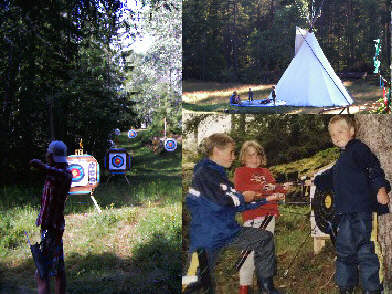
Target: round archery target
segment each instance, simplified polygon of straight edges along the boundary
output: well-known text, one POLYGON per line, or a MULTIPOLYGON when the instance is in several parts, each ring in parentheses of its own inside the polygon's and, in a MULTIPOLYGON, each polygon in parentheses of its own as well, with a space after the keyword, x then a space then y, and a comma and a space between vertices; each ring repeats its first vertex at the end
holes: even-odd
POLYGON ((127 170, 127 154, 125 153, 110 153, 109 156, 109 170, 127 170))
POLYGON ((114 131, 116 136, 119 136, 120 135, 120 131, 117 127, 114 131))
POLYGON ((72 172, 72 181, 71 185, 70 194, 84 194, 89 193, 98 186, 99 180, 99 167, 98 163, 94 157, 89 155, 75 156, 67 156, 68 169, 72 172))
POLYGON ((137 132, 133 129, 130 129, 128 132, 128 137, 131 138, 135 138, 137 136, 137 132))
POLYGON ((80 182, 84 177, 85 176, 84 169, 81 165, 75 164, 73 165, 72 165, 68 168, 71 170, 72 176, 72 181, 75 182, 80 182))
POLYGON ((124 164, 124 160, 121 156, 117 155, 113 157, 112 160, 112 165, 115 167, 119 168, 123 166, 124 164))
POLYGON ((165 149, 168 151, 174 151, 177 147, 177 143, 175 139, 171 138, 167 138, 165 142, 165 149))

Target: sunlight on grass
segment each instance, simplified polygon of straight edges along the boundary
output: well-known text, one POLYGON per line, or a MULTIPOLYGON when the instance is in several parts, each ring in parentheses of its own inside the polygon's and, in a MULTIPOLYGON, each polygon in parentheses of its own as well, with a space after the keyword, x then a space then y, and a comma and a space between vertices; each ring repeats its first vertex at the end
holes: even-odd
MULTIPOLYGON (((220 83, 212 82, 189 81, 183 81, 183 107, 185 111, 206 112, 222 112, 225 110, 233 111, 236 113, 288 113, 292 114, 307 113, 318 113, 325 108, 317 107, 300 107, 288 106, 266 107, 231 107, 229 103, 229 98, 232 94, 236 90, 240 95, 242 100, 248 99, 248 91, 250 87, 254 93, 254 99, 259 99, 266 98, 272 89, 272 84, 261 85, 249 84, 220 83)), ((382 91, 379 87, 379 83, 373 76, 365 80, 354 80, 344 81, 343 83, 350 93, 354 101, 353 105, 350 109, 350 113, 354 113, 362 110, 358 106, 368 103, 376 102, 382 95, 382 91)), ((331 113, 339 112, 341 110, 333 111, 331 113)))
MULTIPOLYGON (((103 293, 179 293, 179 280, 181 268, 180 254, 182 221, 180 212, 181 178, 181 150, 156 155, 140 143, 139 139, 131 141, 123 134, 119 139, 134 157, 131 170, 128 174, 130 185, 128 186, 123 176, 115 176, 106 184, 107 177, 102 175, 100 184, 94 194, 103 213, 98 213, 89 196, 70 196, 66 203, 65 215, 66 227, 63 238, 67 283, 67 293, 103 293)), ((10 294, 23 288, 24 293, 36 292, 36 285, 33 275, 35 269, 29 248, 23 232, 28 231, 32 242, 40 241, 40 229, 35 227, 34 223, 39 211, 42 186, 34 187, 1 187, 0 192, 0 265, 2 272, 2 281, 10 294)))
POLYGON ((223 90, 213 90, 215 89, 203 91, 188 92, 184 92, 182 97, 184 102, 193 103, 200 102, 207 99, 212 100, 211 98, 224 98, 227 100, 233 93, 235 90, 243 99, 247 99, 248 95, 249 88, 251 88, 255 95, 258 96, 259 92, 264 91, 271 88, 272 85, 257 85, 248 84, 244 85, 241 85, 229 87, 223 90))

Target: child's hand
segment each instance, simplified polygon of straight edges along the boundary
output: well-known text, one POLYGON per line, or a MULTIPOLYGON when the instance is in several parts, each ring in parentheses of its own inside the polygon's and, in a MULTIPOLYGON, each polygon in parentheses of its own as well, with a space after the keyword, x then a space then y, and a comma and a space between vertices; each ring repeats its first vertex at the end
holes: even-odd
POLYGON ((33 159, 29 161, 29 165, 33 167, 38 168, 43 165, 42 161, 38 159, 33 159))
POLYGON ((250 202, 255 201, 257 193, 254 191, 245 191, 241 194, 244 196, 245 202, 250 202))
POLYGON ((285 196, 285 194, 283 193, 273 193, 273 195, 266 197, 267 201, 275 201, 284 200, 285 196))
POLYGON ((379 203, 384 204, 388 204, 390 200, 388 194, 386 192, 385 187, 381 187, 383 188, 380 188, 377 195, 377 199, 379 203))

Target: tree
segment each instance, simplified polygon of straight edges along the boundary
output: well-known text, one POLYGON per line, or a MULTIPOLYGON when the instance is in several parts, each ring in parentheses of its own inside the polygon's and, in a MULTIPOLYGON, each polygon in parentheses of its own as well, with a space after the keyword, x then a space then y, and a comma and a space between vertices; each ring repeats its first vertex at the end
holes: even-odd
MULTIPOLYGON (((358 126, 357 138, 361 140, 370 147, 372 151, 378 158, 385 173, 387 179, 392 183, 392 159, 391 155, 392 145, 392 128, 390 127, 392 124, 392 115, 369 115, 354 115, 358 126)), ((392 214, 388 213, 379 217, 379 241, 382 248, 384 263, 384 278, 385 276, 384 286, 386 289, 385 294, 392 290, 392 238, 391 234, 392 218, 392 214)), ((389 207, 392 212, 392 205, 390 202, 389 207)), ((388 194, 392 199, 392 192, 388 194)))

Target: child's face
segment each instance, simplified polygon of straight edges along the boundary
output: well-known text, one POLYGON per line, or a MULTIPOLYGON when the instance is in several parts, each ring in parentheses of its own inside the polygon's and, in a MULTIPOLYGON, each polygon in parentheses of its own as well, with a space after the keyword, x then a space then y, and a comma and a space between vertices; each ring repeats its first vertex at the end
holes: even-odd
POLYGON ((217 164, 222 166, 226 168, 230 168, 234 160, 235 160, 234 147, 232 144, 228 144, 223 148, 214 147, 213 152, 213 159, 217 164))
POLYGON ((260 166, 261 164, 261 156, 253 146, 249 146, 246 151, 244 155, 244 162, 245 166, 252 168, 256 168, 260 166))
POLYGON ((332 143, 336 146, 340 148, 345 148, 347 144, 354 136, 354 128, 348 126, 345 120, 338 120, 329 127, 329 132, 331 137, 332 143))

